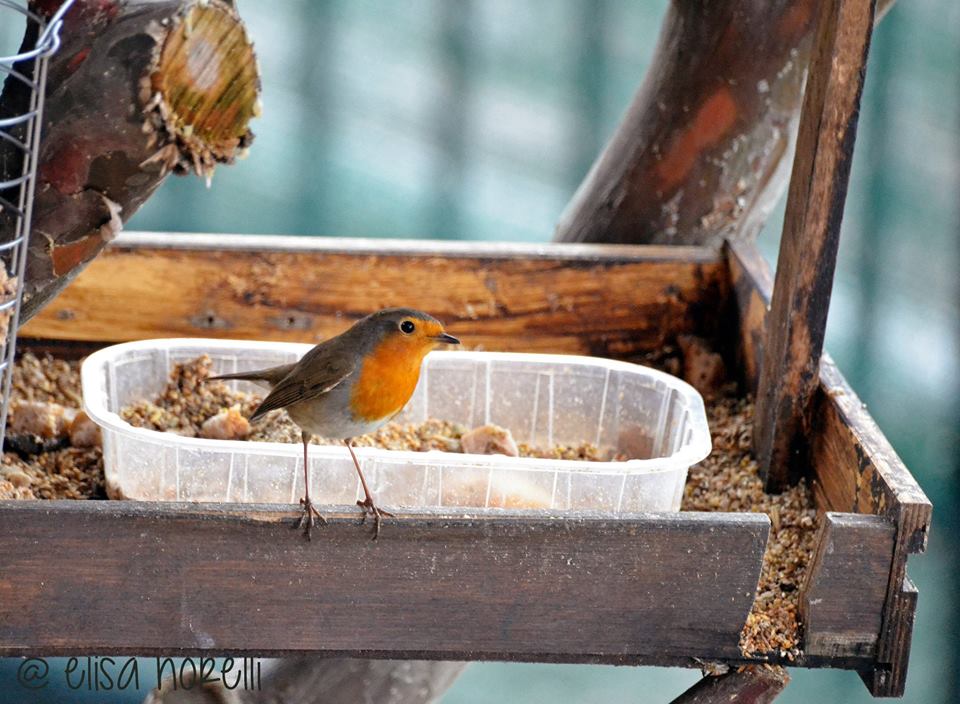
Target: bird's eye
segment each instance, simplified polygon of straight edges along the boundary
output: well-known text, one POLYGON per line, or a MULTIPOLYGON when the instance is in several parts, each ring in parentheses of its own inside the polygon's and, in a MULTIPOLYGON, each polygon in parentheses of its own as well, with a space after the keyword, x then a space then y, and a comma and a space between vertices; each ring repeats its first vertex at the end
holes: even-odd
POLYGON ((414 332, 415 326, 413 322, 409 320, 404 320, 400 325, 400 330, 406 334, 410 334, 414 332))

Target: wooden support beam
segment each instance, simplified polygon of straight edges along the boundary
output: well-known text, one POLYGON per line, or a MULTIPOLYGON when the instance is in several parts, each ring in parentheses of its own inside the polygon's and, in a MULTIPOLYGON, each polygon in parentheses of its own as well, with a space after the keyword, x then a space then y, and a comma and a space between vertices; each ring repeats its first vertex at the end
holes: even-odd
POLYGON ((722 2, 669 2, 650 69, 616 130, 562 215, 554 237, 557 241, 720 245, 725 237, 754 239, 785 186, 787 164, 802 97, 804 72, 810 56, 816 3, 809 0, 780 0, 776 2, 729 0, 722 2))
MULTIPOLYGON (((724 239, 754 241, 786 187, 803 95, 804 77, 810 62, 818 3, 811 0, 727 0, 723 2, 669 2, 660 35, 648 73, 614 133, 561 216, 554 238, 558 241, 720 245, 724 239)), ((878 0, 877 20, 895 0, 878 0)))
POLYGON ((819 383, 818 375, 838 245, 876 0, 824 0, 820 7, 816 42, 807 84, 788 199, 758 391, 753 448, 769 489, 776 491, 796 481, 801 473, 799 458, 810 426, 813 395, 819 383))
POLYGON ((672 704, 768 704, 776 699, 790 681, 787 671, 783 667, 763 666, 750 666, 713 677, 705 677, 670 703, 672 704))

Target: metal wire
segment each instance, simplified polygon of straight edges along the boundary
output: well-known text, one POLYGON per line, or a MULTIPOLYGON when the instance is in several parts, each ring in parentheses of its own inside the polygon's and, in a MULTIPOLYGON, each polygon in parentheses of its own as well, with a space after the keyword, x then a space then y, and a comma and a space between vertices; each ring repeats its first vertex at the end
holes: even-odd
POLYGON ((75 0, 65 0, 55 14, 47 21, 12 0, 0 0, 0 18, 5 18, 13 13, 20 13, 28 23, 34 23, 44 28, 33 47, 14 55, 0 57, 0 73, 21 82, 30 90, 29 107, 25 112, 0 120, 0 138, 11 144, 23 154, 22 175, 0 182, 0 212, 13 214, 15 223, 12 237, 0 244, 0 252, 7 260, 7 276, 16 280, 16 289, 11 298, 0 300, 0 319, 7 318, 7 329, 0 359, 0 373, 2 377, 2 405, 0 409, 0 447, 4 438, 11 391, 17 332, 31 225, 42 122, 43 108, 49 59, 60 46, 60 33, 64 16, 75 0), (5 130, 19 127, 26 136, 17 137, 5 130), (25 62, 33 62, 32 70, 26 64, 26 73, 15 66, 25 62), (15 188, 16 196, 10 193, 15 188))

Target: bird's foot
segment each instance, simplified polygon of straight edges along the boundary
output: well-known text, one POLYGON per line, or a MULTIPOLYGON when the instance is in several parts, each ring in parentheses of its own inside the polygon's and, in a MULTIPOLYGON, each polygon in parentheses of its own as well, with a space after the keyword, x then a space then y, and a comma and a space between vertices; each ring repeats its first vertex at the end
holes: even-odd
POLYGON ((312 540, 311 533, 313 527, 317 521, 324 525, 327 523, 325 518, 318 512, 309 498, 300 498, 300 504, 302 513, 292 526, 293 529, 303 529, 306 540, 312 540))
POLYGON ((372 497, 368 495, 364 500, 358 500, 357 504, 363 511, 360 523, 362 525, 366 521, 368 514, 372 517, 374 522, 374 526, 371 540, 377 540, 380 532, 382 517, 394 517, 394 514, 384 510, 375 505, 372 497))

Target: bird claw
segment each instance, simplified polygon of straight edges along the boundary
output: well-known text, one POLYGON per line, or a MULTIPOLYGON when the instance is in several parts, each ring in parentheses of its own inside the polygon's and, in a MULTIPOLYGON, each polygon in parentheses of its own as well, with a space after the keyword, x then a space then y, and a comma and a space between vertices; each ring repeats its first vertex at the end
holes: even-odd
POLYGON ((367 518, 368 514, 373 517, 374 523, 374 528, 371 540, 375 541, 378 538, 383 516, 394 518, 394 514, 380 508, 375 505, 371 497, 368 496, 365 500, 359 500, 356 502, 363 512, 361 517, 360 524, 363 525, 367 518))
POLYGON ((304 534, 308 541, 312 539, 311 532, 313 527, 317 521, 326 526, 327 520, 321 515, 308 498, 300 498, 300 505, 302 509, 301 514, 291 527, 294 529, 299 529, 303 528, 304 534))

